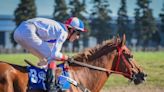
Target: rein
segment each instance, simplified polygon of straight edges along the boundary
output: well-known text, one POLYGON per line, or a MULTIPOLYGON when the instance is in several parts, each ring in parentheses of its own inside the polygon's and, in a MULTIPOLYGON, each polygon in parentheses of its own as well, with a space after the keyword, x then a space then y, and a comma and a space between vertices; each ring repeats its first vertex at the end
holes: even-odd
POLYGON ((121 47, 117 46, 116 45, 118 53, 118 58, 116 62, 116 66, 115 70, 112 70, 100 67, 95 66, 80 62, 74 60, 70 61, 69 62, 69 63, 73 63, 78 65, 92 69, 105 72, 109 75, 112 73, 120 74, 126 76, 131 77, 130 68, 128 67, 130 67, 128 62, 125 58, 125 57, 122 52, 123 50, 121 47), (125 73, 121 72, 120 73, 118 67, 120 63, 120 60, 122 57, 123 61, 128 68, 130 74, 125 73))

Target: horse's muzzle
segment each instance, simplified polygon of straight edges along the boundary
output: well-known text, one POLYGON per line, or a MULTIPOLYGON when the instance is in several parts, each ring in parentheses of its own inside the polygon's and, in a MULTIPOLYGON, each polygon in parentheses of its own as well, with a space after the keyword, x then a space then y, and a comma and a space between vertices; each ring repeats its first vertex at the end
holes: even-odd
POLYGON ((143 73, 144 72, 140 72, 136 74, 133 74, 132 78, 132 82, 133 81, 135 85, 141 84, 142 83, 146 80, 147 74, 143 73))

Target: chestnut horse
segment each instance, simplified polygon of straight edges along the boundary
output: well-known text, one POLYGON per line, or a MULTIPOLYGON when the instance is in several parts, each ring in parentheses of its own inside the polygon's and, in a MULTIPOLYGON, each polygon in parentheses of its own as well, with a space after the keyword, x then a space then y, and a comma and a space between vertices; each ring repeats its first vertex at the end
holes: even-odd
MULTIPOLYGON (((88 89, 92 92, 100 92, 100 91, 110 75, 110 74, 115 73, 120 74, 131 80, 136 84, 141 84, 144 80, 145 74, 144 74, 142 69, 141 68, 136 62, 134 59, 132 54, 125 44, 126 39, 124 34, 122 41, 118 37, 114 39, 105 41, 101 44, 96 46, 97 47, 87 49, 84 51, 74 56, 74 60, 75 60, 85 65, 83 65, 72 62, 70 63, 70 67, 69 71, 71 76, 70 77, 75 80, 80 84, 87 88, 88 89), (89 65, 93 67, 85 66, 89 65)), ((46 92, 42 90, 32 90, 28 89, 28 80, 29 82, 28 74, 27 69, 26 71, 27 66, 22 66, 8 63, 4 62, 0 62, 0 92, 46 92)), ((66 92, 82 92, 80 88, 72 85, 71 84, 71 88, 66 92)))

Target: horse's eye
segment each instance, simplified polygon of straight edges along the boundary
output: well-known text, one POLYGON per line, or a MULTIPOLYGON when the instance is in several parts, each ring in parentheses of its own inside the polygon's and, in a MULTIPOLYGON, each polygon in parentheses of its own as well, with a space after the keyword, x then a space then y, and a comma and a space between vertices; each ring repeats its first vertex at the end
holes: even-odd
POLYGON ((130 58, 133 58, 133 55, 130 55, 130 58))

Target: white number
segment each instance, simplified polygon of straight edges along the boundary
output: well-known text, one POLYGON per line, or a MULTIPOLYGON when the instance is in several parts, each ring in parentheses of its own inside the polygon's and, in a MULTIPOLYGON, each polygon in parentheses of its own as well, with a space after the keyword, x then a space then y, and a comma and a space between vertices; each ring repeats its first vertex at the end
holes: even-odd
POLYGON ((33 83, 37 83, 38 82, 37 71, 33 69, 30 69, 31 79, 31 80, 33 83))

